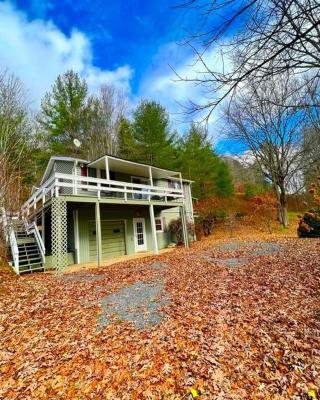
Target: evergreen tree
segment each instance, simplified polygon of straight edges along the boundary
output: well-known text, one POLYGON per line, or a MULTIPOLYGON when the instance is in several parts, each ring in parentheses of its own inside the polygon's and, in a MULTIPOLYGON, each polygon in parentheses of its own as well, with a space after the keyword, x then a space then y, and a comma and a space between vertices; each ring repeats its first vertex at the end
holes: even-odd
POLYGON ((224 161, 220 161, 217 167, 217 169, 215 179, 215 191, 217 196, 221 198, 226 198, 232 196, 234 193, 234 187, 232 178, 230 170, 228 165, 224 161))
POLYGON ((193 188, 193 195, 201 199, 216 195, 222 197, 230 196, 233 192, 233 188, 231 176, 227 165, 220 160, 214 152, 210 143, 206 129, 198 125, 192 124, 186 138, 181 143, 180 169, 184 177, 194 181, 193 188))
POLYGON ((174 160, 174 148, 175 134, 170 134, 169 123, 169 117, 164 107, 154 101, 142 101, 134 112, 133 115, 133 135, 137 152, 137 159, 141 162, 161 167, 170 168, 174 160))
POLYGON ((206 130, 199 126, 192 124, 186 137, 181 144, 180 169, 184 177, 191 180, 194 180, 193 193, 195 197, 204 198, 214 194, 214 183, 213 185, 215 170, 218 163, 218 158, 214 153, 211 145, 208 139, 206 130))
POLYGON ((46 94, 41 104, 41 113, 39 119, 41 125, 48 135, 48 147, 51 152, 62 155, 69 155, 75 153, 75 147, 72 142, 76 138, 81 141, 84 134, 85 136, 85 127, 87 108, 87 95, 88 91, 86 81, 79 76, 79 74, 69 69, 66 73, 59 75, 54 84, 51 91, 46 94))
POLYGON ((117 153, 119 157, 134 161, 138 161, 137 145, 134 138, 132 125, 128 119, 123 117, 119 123, 118 140, 118 149, 117 153))

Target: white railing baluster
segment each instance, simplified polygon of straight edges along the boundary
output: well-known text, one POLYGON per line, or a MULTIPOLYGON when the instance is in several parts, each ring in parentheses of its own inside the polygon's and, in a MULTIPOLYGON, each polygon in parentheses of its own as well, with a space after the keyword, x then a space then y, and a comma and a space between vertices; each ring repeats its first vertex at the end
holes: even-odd
POLYGON ((139 184, 98 178, 79 176, 68 174, 55 173, 52 177, 39 188, 22 207, 22 212, 27 212, 29 208, 35 205, 42 199, 43 205, 46 199, 43 193, 51 193, 51 197, 56 196, 57 198, 61 187, 62 193, 67 192, 62 189, 65 188, 71 189, 71 193, 84 196, 89 196, 96 195, 100 200, 102 192, 109 194, 117 195, 121 194, 124 201, 128 201, 128 195, 136 200, 142 200, 150 202, 155 197, 166 203, 170 201, 178 201, 183 202, 184 198, 184 194, 182 189, 176 189, 165 187, 139 184))

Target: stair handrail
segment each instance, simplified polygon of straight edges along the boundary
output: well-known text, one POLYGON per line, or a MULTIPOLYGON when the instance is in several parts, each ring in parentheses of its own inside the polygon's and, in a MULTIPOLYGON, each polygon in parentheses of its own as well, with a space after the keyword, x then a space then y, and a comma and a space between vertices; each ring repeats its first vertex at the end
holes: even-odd
POLYGON ((8 222, 7 215, 6 211, 4 207, 1 207, 1 215, 2 225, 5 237, 6 243, 7 245, 9 241, 8 226, 8 222))
POLYGON ((24 218, 24 223, 27 234, 34 233, 35 238, 39 249, 41 254, 42 262, 45 263, 45 247, 41 236, 39 230, 35 221, 34 221, 30 223, 25 219, 24 218))
POLYGON ((9 237, 11 249, 12 256, 14 267, 16 273, 19 274, 19 252, 18 245, 13 226, 10 223, 9 228, 9 237))
POLYGON ((5 236, 5 239, 8 246, 10 243, 13 265, 14 269, 17 274, 19 274, 19 250, 17 241, 13 225, 11 220, 8 219, 8 215, 3 206, 1 210, 2 223, 5 236))

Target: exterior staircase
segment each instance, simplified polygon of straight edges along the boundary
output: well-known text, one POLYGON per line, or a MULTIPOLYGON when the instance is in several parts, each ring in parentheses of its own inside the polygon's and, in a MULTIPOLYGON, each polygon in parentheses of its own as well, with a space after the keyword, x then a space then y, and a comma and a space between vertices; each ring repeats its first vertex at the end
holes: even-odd
POLYGON ((16 234, 18 250, 19 258, 19 273, 32 272, 38 270, 43 270, 43 261, 41 251, 37 242, 34 231, 28 233, 24 225, 25 224, 19 224, 15 229, 16 234))
POLYGON ((12 218, 8 219, 6 214, 2 213, 2 224, 4 229, 6 241, 10 251, 11 259, 10 263, 17 274, 40 271, 44 270, 45 256, 45 248, 39 231, 35 222, 28 224, 24 219, 23 221, 16 218, 12 218))

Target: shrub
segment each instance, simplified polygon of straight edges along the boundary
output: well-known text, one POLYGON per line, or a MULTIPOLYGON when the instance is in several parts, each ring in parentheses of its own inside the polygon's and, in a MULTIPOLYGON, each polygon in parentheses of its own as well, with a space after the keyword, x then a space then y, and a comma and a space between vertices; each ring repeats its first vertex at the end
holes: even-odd
POLYGON ((245 183, 243 189, 244 193, 244 197, 247 199, 250 199, 254 197, 258 192, 258 190, 255 184, 251 183, 245 183))
MULTIPOLYGON (((181 218, 177 218, 179 219, 172 220, 169 225, 169 230, 172 235, 174 240, 179 244, 183 243, 183 234, 182 223, 181 218)), ((187 228, 188 234, 189 236, 193 236, 195 231, 194 226, 191 222, 187 222, 187 228)))
POLYGON ((320 220, 319 211, 311 210, 307 212, 306 212, 302 218, 300 219, 298 228, 297 232, 299 237, 320 237, 320 220))
POLYGON ((202 235, 207 236, 211 234, 215 226, 219 223, 225 224, 229 228, 231 233, 234 231, 236 223, 239 219, 241 219, 248 214, 248 202, 241 196, 238 195, 228 199, 221 199, 214 197, 209 198, 197 202, 195 206, 195 210, 198 215, 196 221, 196 225, 197 237, 201 237, 202 235))
POLYGON ((311 204, 313 207, 303 215, 304 216, 300 219, 297 231, 299 237, 320 237, 320 182, 320 177, 318 177, 318 183, 313 183, 310 188, 309 192, 312 199, 311 204))
MULTIPOLYGON (((217 209, 219 202, 216 198, 212 197, 201 201, 197 203, 195 209, 198 215, 197 220, 197 237, 203 236, 207 236, 211 234, 216 220, 217 220, 217 212, 220 212, 217 209)), ((222 214, 224 210, 220 210, 222 214)))
POLYGON ((258 196, 253 197, 250 202, 251 203, 252 211, 257 223, 262 224, 267 230, 271 235, 272 231, 272 225, 276 218, 277 208, 277 201, 273 193, 269 192, 266 192, 258 196))

